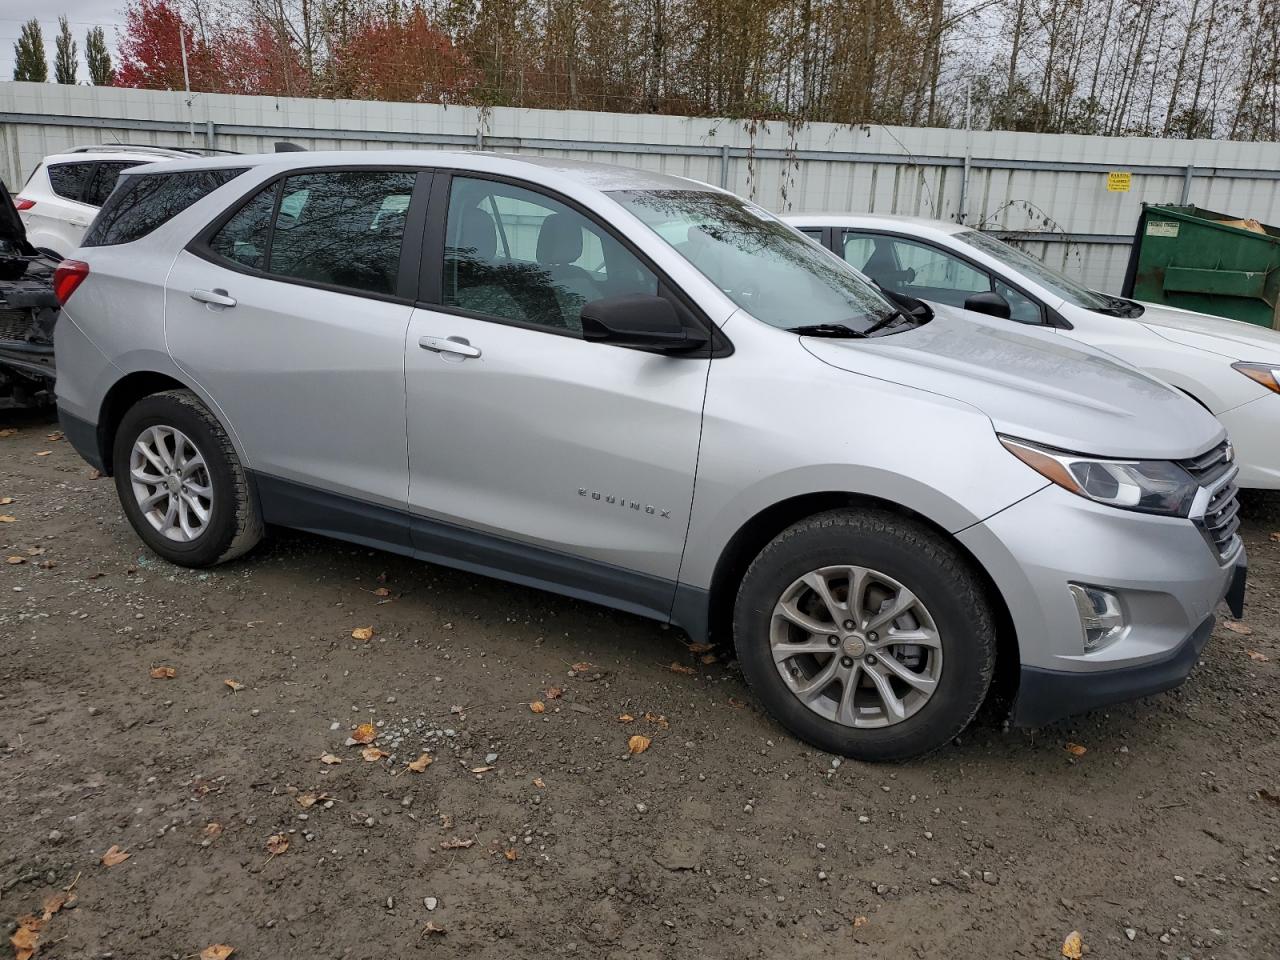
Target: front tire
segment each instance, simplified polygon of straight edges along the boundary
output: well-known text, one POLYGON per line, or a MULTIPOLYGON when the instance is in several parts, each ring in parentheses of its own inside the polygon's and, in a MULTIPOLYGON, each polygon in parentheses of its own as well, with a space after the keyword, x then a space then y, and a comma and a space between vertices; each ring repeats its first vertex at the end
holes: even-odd
POLYGON ((222 426, 190 390, 172 390, 143 398, 126 412, 117 430, 113 448, 115 483, 124 512, 141 539, 155 552, 172 563, 189 567, 206 567, 230 560, 250 550, 263 536, 263 524, 252 487, 222 426))
POLYGON ((762 550, 742 580, 735 605, 734 630, 736 650, 746 678, 771 715, 795 735, 823 750, 867 761, 900 760, 932 751, 958 735, 970 722, 987 694, 994 668, 996 645, 994 618, 982 585, 959 550, 925 525, 885 511, 836 510, 808 518, 787 529, 762 550))

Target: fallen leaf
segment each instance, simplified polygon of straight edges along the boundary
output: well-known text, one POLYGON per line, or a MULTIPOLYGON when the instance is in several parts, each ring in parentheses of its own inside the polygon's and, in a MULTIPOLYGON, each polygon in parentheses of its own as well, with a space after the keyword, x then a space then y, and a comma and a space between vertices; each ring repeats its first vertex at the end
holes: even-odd
POLYGON ((55 442, 63 439, 63 432, 59 430, 48 433, 46 438, 48 441, 55 442))
POLYGON ((491 771, 496 768, 493 766, 478 766, 470 769, 470 772, 474 774, 479 774, 491 771))
POLYGON ((1088 748, 1082 745, 1068 742, 1065 746, 1065 750, 1073 756, 1079 757, 1084 755, 1088 752, 1088 748))
POLYGON ((1252 628, 1241 621, 1228 619, 1223 621, 1223 625, 1226 629, 1243 636, 1248 636, 1253 634, 1252 628))
POLYGON ((695 668, 685 665, 673 661, 669 666, 669 670, 672 672, 689 675, 697 673, 696 672, 695 668))
POLYGON ((46 558, 38 563, 38 567, 45 570, 52 569, 57 566, 57 562, 46 558))
POLYGON ((1071 960, 1081 960, 1083 952, 1083 943, 1081 935, 1078 931, 1072 931, 1065 939, 1062 946, 1061 951, 1062 956, 1071 960))
POLYGON ((742 708, 746 706, 746 702, 739 700, 732 696, 728 696, 728 703, 732 706, 738 708, 742 708))
POLYGON ((706 653, 714 649, 714 645, 710 643, 692 643, 687 645, 687 648, 691 654, 696 655, 706 653))
POLYGON ((27 561, 24 557, 16 555, 11 555, 6 558, 6 564, 15 565, 23 564, 27 561))
POLYGON ((385 586, 381 586, 372 591, 373 595, 382 598, 389 597, 391 594, 391 590, 385 586))
POLYGON ((39 942, 39 928, 33 928, 29 926, 24 926, 20 919, 18 928, 9 940, 15 949, 15 960, 29 960, 34 954, 39 942))
POLYGON ((428 921, 423 930, 422 936, 434 935, 443 935, 447 933, 446 929, 432 921, 428 921))
POLYGON ((43 547, 29 547, 24 551, 28 557, 41 556, 45 551, 43 547))
POLYGON ((14 498, 10 496, 0 497, 0 505, 9 505, 14 502, 14 498))
POLYGON ((455 849, 463 849, 470 848, 475 842, 474 838, 460 839, 455 837, 445 841, 442 841, 440 845, 442 849, 450 850, 455 849))
POLYGON ((216 840, 222 833, 224 829, 223 825, 218 822, 209 822, 203 830, 204 835, 211 841, 216 840))
POLYGON ((16 517, 6 514, 2 514, 4 515, 0 515, 0 523, 11 523, 16 522, 16 517))
POLYGON ((324 753, 318 758, 321 763, 328 765, 334 765, 342 763, 342 759, 330 753, 324 753))
POLYGON ((563 692, 562 688, 552 686, 546 689, 545 693, 546 699, 551 700, 559 699, 562 696, 563 692))
POLYGON ((514 862, 520 857, 516 848, 507 848, 504 852, 505 859, 510 862, 514 862))
POLYGON ((298 794, 295 798, 299 805, 305 809, 309 809, 317 803, 330 798, 326 794, 309 791, 298 794))
POLYGON ((120 864, 130 858, 131 854, 123 850, 117 845, 112 845, 104 854, 101 860, 102 864, 107 867, 111 867, 120 864))
POLYGON ((713 654, 709 653, 704 655, 700 658, 700 662, 705 665, 709 665, 717 663, 719 659, 713 654))
POLYGON ((618 721, 625 724, 634 722, 635 718, 631 715, 625 713, 618 716, 618 721))
POLYGON ((271 856, 276 856, 284 854, 287 850, 289 846, 289 841, 287 835, 283 834, 270 835, 266 843, 266 848, 271 856))
POLYGON ((424 752, 420 755, 418 759, 413 761, 408 764, 408 769, 414 772, 419 773, 424 772, 429 765, 433 762, 433 758, 429 754, 424 752))
POLYGON ((16 435, 19 431, 15 428, 2 428, 0 431, 0 438, 7 438, 16 435))
POLYGON ((649 723, 654 724, 664 729, 669 729, 669 723, 664 715, 658 715, 651 712, 645 712, 644 719, 649 723))
POLYGON ((170 666, 156 666, 150 669, 150 678, 157 679, 173 679, 176 675, 176 669, 170 666))
POLYGON ((1280 532, 1272 532, 1270 535, 1270 540, 1277 542, 1280 542, 1280 532))
POLYGON ((628 742, 628 749, 630 754, 635 755, 640 754, 647 750, 651 743, 651 739, 642 735, 633 735, 628 742))
POLYGON ((866 925, 869 921, 866 916, 859 915, 854 918, 853 923, 853 928, 860 928, 866 925))
POLYGON ((1260 652, 1251 650, 1246 650, 1246 655, 1252 660, 1256 662, 1269 662, 1270 658, 1266 655, 1260 652))
POLYGON ((42 920, 47 921, 64 907, 74 903, 76 899, 75 895, 65 891, 60 891, 47 896, 44 900, 42 905, 43 911, 42 920))
POLYGON ((389 753, 377 747, 371 745, 363 748, 361 752, 363 759, 367 762, 376 762, 389 756, 389 753))
POLYGON ((591 664, 587 662, 579 662, 572 665, 570 669, 576 673, 585 673, 591 669, 591 664))
POLYGON ((361 641, 370 641, 374 634, 373 626, 359 627, 352 630, 351 634, 352 638, 361 641))
POLYGON ((215 944, 204 948, 199 955, 199 960, 225 960, 235 952, 235 948, 224 944, 215 944))
POLYGON ((47 450, 45 451, 36 452, 34 455, 38 457, 45 457, 51 455, 52 451, 47 450))
POLYGON ((245 684, 233 679, 225 679, 223 683, 234 692, 242 690, 245 688, 245 684))
POLYGON ((545 703, 541 701, 532 701, 529 706, 532 713, 538 714, 542 714, 546 711, 545 703))
POLYGON ((104 475, 102 472, 96 469, 92 469, 88 475, 88 479, 92 480, 96 480, 101 479, 104 475))
POLYGON ((363 723, 356 727, 350 737, 358 744, 371 744, 376 737, 377 733, 376 729, 372 723, 363 723))
POLYGON ((534 786, 540 789, 545 789, 546 785, 544 781, 541 777, 536 777, 538 778, 534 778, 532 782, 534 786))

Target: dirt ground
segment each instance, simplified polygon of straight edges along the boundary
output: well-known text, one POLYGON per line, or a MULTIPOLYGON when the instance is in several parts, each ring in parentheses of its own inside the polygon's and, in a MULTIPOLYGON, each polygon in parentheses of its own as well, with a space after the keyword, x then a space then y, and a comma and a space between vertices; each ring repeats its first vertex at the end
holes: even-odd
POLYGON ((1249 607, 1241 633, 1219 626, 1199 668, 1180 690, 1031 732, 1009 729, 988 709, 960 742, 922 761, 885 767, 837 761, 794 740, 759 712, 731 662, 700 663, 679 632, 601 608, 314 537, 278 531, 247 559, 206 573, 175 568, 148 554, 123 520, 110 479, 96 479, 46 417, 0 414, 0 495, 0 557, 24 558, 0 566, 0 922, 6 950, 19 918, 68 885, 77 898, 42 925, 37 958, 192 958, 214 943, 236 947, 235 958, 539 957, 664 958, 1056 958, 1074 930, 1091 958, 1280 958, 1280 541, 1280 497, 1251 497, 1244 531, 1252 559, 1249 607), (384 758, 366 761, 348 736, 372 720, 384 758), (109 868, 100 861, 113 844, 130 858, 109 868), (641 733, 653 743, 631 757, 628 739, 641 733), (405 767, 425 751, 434 761, 423 771, 405 767), (353 640, 352 629, 370 626, 372 640, 353 640))

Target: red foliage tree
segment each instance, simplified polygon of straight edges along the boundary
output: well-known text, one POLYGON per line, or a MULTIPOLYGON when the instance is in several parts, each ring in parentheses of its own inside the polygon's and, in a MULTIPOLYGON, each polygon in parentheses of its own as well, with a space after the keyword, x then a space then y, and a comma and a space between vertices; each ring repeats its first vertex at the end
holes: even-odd
POLYGON ((260 19, 253 26, 227 30, 220 35, 219 47, 224 53, 223 88, 226 92, 279 96, 307 96, 311 94, 311 82, 298 50, 286 32, 260 19))
POLYGON ((118 32, 118 48, 120 61, 115 80, 116 86, 182 90, 184 86, 181 39, 185 34, 191 90, 216 91, 223 89, 223 73, 212 44, 201 38, 186 24, 172 0, 133 0, 125 9, 125 24, 118 32))
POLYGON ((364 99, 421 102, 462 102, 478 82, 479 76, 466 54, 455 45, 447 34, 434 25, 421 7, 405 13, 392 12, 369 19, 358 26, 333 49, 331 67, 334 95, 364 99))

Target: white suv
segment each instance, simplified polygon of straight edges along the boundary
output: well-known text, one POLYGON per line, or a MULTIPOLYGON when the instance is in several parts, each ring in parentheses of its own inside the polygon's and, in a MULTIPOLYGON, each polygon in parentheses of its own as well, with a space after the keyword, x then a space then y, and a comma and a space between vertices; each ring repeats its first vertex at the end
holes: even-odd
POLYGON ((81 147, 46 157, 39 163, 14 201, 24 225, 30 244, 61 259, 78 247, 87 228, 114 187, 121 172, 131 167, 172 158, 188 158, 203 151, 192 149, 121 145, 98 145, 81 147))

